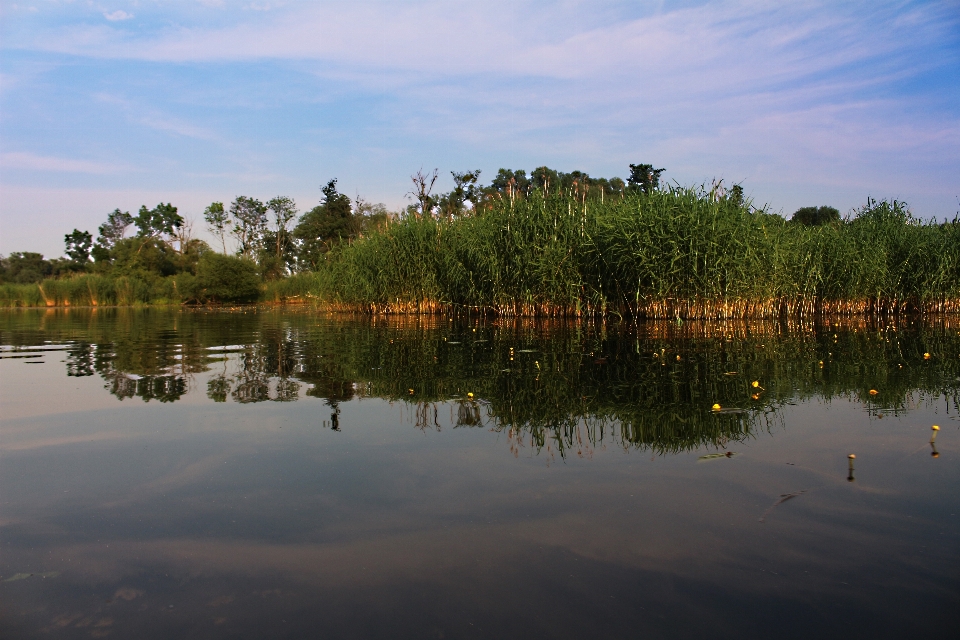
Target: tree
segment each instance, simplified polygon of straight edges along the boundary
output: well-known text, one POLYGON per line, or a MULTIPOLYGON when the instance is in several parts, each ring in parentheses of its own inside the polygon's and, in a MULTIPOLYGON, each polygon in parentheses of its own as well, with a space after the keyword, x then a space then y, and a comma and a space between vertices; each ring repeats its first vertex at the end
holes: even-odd
POLYGON ((660 176, 666 169, 661 168, 656 170, 652 164, 629 164, 630 174, 627 181, 630 187, 643 193, 649 193, 659 188, 660 176))
POLYGON ((256 199, 243 196, 238 196, 231 205, 229 212, 233 220, 233 234, 238 240, 239 244, 237 254, 254 260, 262 246, 264 233, 267 225, 267 210, 264 204, 256 199))
POLYGON ((225 236, 231 224, 230 217, 222 202, 212 202, 204 211, 204 218, 208 226, 208 230, 214 235, 221 239, 222 251, 226 255, 225 240, 225 236))
POLYGON ((455 185, 454 189, 450 192, 440 196, 437 201, 439 214, 450 219, 463 213, 465 209, 465 203, 470 202, 471 206, 475 206, 480 192, 478 181, 481 170, 477 170, 459 173, 451 172, 455 185))
POLYGON ((267 208, 273 215, 273 219, 275 226, 276 241, 275 245, 276 249, 275 254, 277 258, 281 258, 290 241, 288 226, 290 222, 296 218, 297 212, 297 208, 294 200, 288 197, 278 196, 267 202, 267 208))
POLYGON ((32 283, 39 282, 48 277, 54 275, 54 265, 49 261, 44 259, 42 254, 30 252, 11 252, 3 261, 4 281, 15 283, 32 283))
POLYGON ((743 187, 739 184, 735 184, 731 189, 729 194, 728 199, 737 206, 743 206, 745 203, 745 199, 743 187))
POLYGON ((66 234, 64 238, 65 244, 65 252, 68 257, 75 262, 80 263, 85 263, 89 261, 91 248, 93 242, 92 235, 87 231, 81 231, 75 228, 70 234, 66 234))
POLYGON ((840 212, 836 208, 827 206, 815 207, 812 206, 799 208, 791 217, 791 222, 807 226, 819 226, 840 220, 840 212))
POLYGON ((334 177, 322 188, 323 196, 322 202, 302 216, 293 231, 293 235, 299 242, 298 261, 302 268, 315 268, 324 259, 324 255, 340 242, 354 237, 357 231, 357 219, 352 210, 350 198, 338 192, 336 186, 337 181, 334 177))
POLYGON ((133 216, 128 212, 123 212, 118 208, 108 215, 107 221, 98 228, 99 238, 98 236, 97 244, 108 250, 124 237, 126 229, 134 222, 133 216))
POLYGON ((490 188, 494 193, 498 193, 512 200, 521 195, 526 195, 531 185, 531 181, 527 178, 525 170, 518 170, 514 171, 509 169, 500 168, 496 176, 491 182, 490 188))
POLYGON ((432 173, 428 174, 424 174, 422 169, 411 177, 414 187, 413 191, 407 193, 417 201, 418 209, 418 215, 426 217, 431 214, 436 201, 431 195, 433 187, 438 177, 438 169, 434 169, 432 173))
POLYGON ((560 188, 560 178, 558 172, 545 166, 542 166, 535 169, 531 173, 531 182, 534 188, 541 189, 545 196, 549 195, 552 189, 555 191, 560 188))
POLYGON ((177 213, 177 208, 169 203, 165 204, 161 202, 154 209, 147 209, 145 205, 141 207, 136 217, 133 221, 138 230, 138 236, 145 238, 149 237, 161 238, 165 235, 173 238, 184 223, 184 219, 177 213))

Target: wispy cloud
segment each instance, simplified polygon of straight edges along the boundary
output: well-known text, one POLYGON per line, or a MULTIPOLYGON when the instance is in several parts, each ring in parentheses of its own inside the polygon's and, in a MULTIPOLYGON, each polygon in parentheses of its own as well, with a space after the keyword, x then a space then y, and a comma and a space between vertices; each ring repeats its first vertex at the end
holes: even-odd
POLYGON ((0 165, 5 169, 53 172, 61 172, 99 174, 110 174, 123 172, 132 170, 128 166, 84 160, 38 155, 27 152, 7 152, 0 155, 0 165))
POLYGON ((4 149, 69 157, 79 149, 152 170, 137 174, 143 184, 129 185, 130 177, 100 179, 98 187, 207 190, 212 201, 256 187, 316 199, 317 184, 336 175, 345 189, 396 205, 403 199, 410 171, 421 165, 449 169, 483 168, 486 179, 501 166, 530 169, 540 164, 603 175, 622 175, 629 162, 655 162, 683 185, 719 177, 743 182, 748 191, 779 209, 828 202, 842 209, 861 203, 866 195, 905 197, 926 215, 954 215, 960 182, 960 16, 956 0, 880 0, 777 2, 770 0, 685 0, 677 5, 656 1, 506 0, 472 3, 445 0, 289 2, 250 0, 201 0, 191 3, 115 2, 108 9, 136 15, 135 24, 105 20, 103 4, 47 3, 38 17, 8 12, 0 23, 4 119, 0 120, 4 149))
POLYGON ((209 141, 217 138, 214 133, 202 127, 194 125, 181 119, 164 113, 154 108, 137 103, 120 96, 104 93, 95 94, 95 98, 101 102, 111 104, 119 107, 129 120, 152 129, 171 133, 185 137, 209 141))
POLYGON ((108 13, 104 13, 103 15, 108 21, 115 22, 128 20, 134 18, 134 16, 132 13, 128 13, 122 10, 118 10, 108 13))

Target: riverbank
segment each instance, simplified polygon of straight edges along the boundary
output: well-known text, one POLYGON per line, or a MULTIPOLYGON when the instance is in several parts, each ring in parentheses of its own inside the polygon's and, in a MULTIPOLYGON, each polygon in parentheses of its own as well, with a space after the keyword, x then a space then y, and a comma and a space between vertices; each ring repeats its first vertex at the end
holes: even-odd
MULTIPOLYGON (((729 198, 718 198, 702 190, 680 188, 628 195, 603 202, 537 193, 522 198, 502 199, 478 214, 450 219, 409 216, 329 252, 315 270, 261 283, 258 299, 260 303, 309 303, 325 310, 385 314, 480 313, 500 316, 673 318, 700 319, 893 313, 960 313, 960 223, 923 222, 913 217, 904 203, 871 201, 844 221, 810 227, 729 198)), ((184 305, 197 301, 196 281, 189 272, 163 278, 115 277, 89 274, 32 285, 0 285, 0 306, 184 305)))

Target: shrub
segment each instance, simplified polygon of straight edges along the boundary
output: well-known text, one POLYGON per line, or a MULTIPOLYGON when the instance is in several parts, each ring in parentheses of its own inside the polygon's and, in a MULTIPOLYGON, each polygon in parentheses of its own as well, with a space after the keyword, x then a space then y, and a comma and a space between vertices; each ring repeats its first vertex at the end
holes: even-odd
POLYGON ((197 269, 195 296, 201 302, 232 302, 239 303, 256 301, 259 294, 260 281, 256 264, 248 260, 207 251, 200 258, 197 269))

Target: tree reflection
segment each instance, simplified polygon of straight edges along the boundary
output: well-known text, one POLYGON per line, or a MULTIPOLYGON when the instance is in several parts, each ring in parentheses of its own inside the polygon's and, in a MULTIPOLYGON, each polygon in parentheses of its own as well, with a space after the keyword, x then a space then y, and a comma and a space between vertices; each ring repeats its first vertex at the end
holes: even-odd
POLYGON ((67 349, 66 370, 68 376, 77 377, 91 376, 95 374, 94 363, 94 349, 92 345, 84 342, 80 342, 73 345, 67 349))
POLYGON ((336 431, 342 430, 341 403, 370 396, 409 404, 417 429, 440 430, 439 405, 449 403, 452 424, 459 428, 488 427, 505 433, 515 454, 524 447, 586 457, 605 443, 666 453, 709 444, 721 448, 775 425, 782 405, 811 397, 843 397, 861 402, 870 414, 898 414, 919 402, 946 399, 959 409, 960 338, 951 318, 901 325, 850 321, 790 326, 774 323, 660 323, 620 327, 602 324, 445 322, 435 324, 419 319, 342 321, 322 320, 307 312, 223 313, 100 310, 86 314, 76 310, 27 322, 29 314, 4 316, 3 340, 12 344, 36 344, 37 339, 68 342, 66 368, 68 376, 100 375, 108 391, 116 397, 174 402, 198 383, 212 402, 294 402, 301 398, 322 399, 331 411, 324 425, 336 431), (710 411, 712 404, 722 405, 723 412, 710 411))

